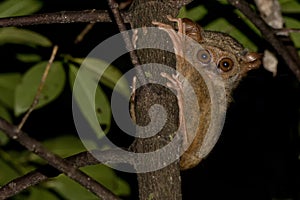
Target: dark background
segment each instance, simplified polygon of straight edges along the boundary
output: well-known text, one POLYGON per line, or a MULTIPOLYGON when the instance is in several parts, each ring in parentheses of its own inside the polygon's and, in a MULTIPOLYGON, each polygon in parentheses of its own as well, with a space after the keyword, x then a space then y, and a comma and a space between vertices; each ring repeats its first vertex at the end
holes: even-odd
MULTIPOLYGON (((233 94, 234 100, 227 113, 226 123, 219 141, 208 157, 195 168, 182 172, 182 179, 183 199, 191 199, 214 200, 221 199, 266 200, 285 199, 300 200, 300 161, 298 157, 300 149, 299 140, 299 109, 300 95, 299 83, 284 63, 280 62, 278 70, 278 75, 274 77, 262 68, 252 72, 242 82, 233 94)), ((75 45, 74 40, 87 24, 81 23, 76 24, 65 24, 32 26, 28 28, 43 34, 60 47, 60 53, 67 53, 77 57, 85 57, 92 48, 108 37, 118 32, 116 25, 112 23, 97 23, 80 44, 75 45)), ((37 110, 32 113, 24 128, 32 136, 40 140, 44 140, 61 132, 76 133, 72 119, 71 100, 71 91, 67 83, 64 92, 59 98, 42 109, 37 110), (42 130, 43 135, 39 134, 42 130)), ((83 4, 80 0, 69 1, 45 0, 43 8, 40 13, 68 10, 106 9, 106 1, 85 0, 83 4)), ((2 63, 11 63, 0 68, 0 72, 26 71, 26 67, 15 59, 16 52, 28 51, 27 47, 15 45, 5 45, 0 47, 2 63)), ((135 174, 118 172, 118 174, 129 182, 132 188, 132 196, 127 199, 137 199, 137 184, 135 174)), ((119 130, 113 126, 111 132, 116 143, 127 147, 132 140, 124 140, 123 135, 118 138, 119 130)), ((41 54, 46 61, 50 54, 50 49, 39 48, 35 50, 41 54)), ((117 66, 124 72, 129 69, 130 64, 117 66)), ((264 43, 259 47, 261 52, 265 48, 264 43)), ((199 22, 205 24, 211 17, 199 22)), ((213 11, 216 18, 217 12, 213 11)), ((34 51, 31 47, 29 51, 34 51)))

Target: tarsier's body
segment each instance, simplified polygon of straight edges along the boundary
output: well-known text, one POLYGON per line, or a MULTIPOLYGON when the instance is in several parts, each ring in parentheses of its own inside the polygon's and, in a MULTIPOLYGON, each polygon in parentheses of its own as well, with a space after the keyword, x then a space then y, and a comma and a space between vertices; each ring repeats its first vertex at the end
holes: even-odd
MULTIPOLYGON (((232 90, 236 87, 243 76, 245 76, 248 71, 259 67, 260 63, 260 54, 247 52, 242 45, 238 43, 235 39, 226 34, 218 32, 205 31, 197 24, 188 19, 176 19, 169 17, 167 18, 171 21, 177 22, 179 33, 184 34, 201 44, 202 49, 196 49, 192 50, 197 52, 198 65, 206 67, 214 73, 214 76, 221 76, 225 86, 227 100, 226 105, 230 102, 230 95, 232 90), (215 63, 215 65, 209 65, 209 63, 215 63)), ((152 23, 156 25, 168 33, 173 42, 177 60, 176 70, 186 78, 190 83, 197 97, 199 106, 201 113, 200 119, 191 119, 194 120, 199 120, 199 125, 197 129, 195 137, 192 137, 188 130, 183 130, 186 117, 180 116, 180 126, 184 133, 183 140, 188 140, 192 138, 191 144, 183 154, 180 159, 180 166, 182 170, 191 168, 197 165, 203 158, 200 154, 200 149, 203 144, 204 138, 210 123, 211 105, 210 97, 208 92, 206 83, 197 71, 182 59, 187 51, 189 47, 185 45, 171 26, 157 22, 152 23)), ((185 90, 185 87, 181 85, 180 81, 176 80, 176 76, 171 76, 166 74, 162 74, 172 83, 170 85, 175 89, 179 87, 176 91, 185 90)), ((182 103, 178 96, 179 109, 185 109, 180 103, 182 103)), ((180 111, 181 116, 184 112, 180 111)))

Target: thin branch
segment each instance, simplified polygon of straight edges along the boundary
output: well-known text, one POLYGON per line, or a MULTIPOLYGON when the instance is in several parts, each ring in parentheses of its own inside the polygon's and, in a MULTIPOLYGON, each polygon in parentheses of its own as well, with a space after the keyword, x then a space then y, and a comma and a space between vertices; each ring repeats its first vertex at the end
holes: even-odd
MULTIPOLYGON (((118 3, 114 0, 108 0, 108 4, 110 8, 118 27, 121 33, 127 49, 134 49, 130 37, 128 33, 123 19, 119 10, 118 3)), ((147 82, 146 76, 145 75, 141 68, 136 68, 137 76, 138 79, 142 85, 146 84, 147 82)), ((131 59, 131 60, 134 66, 135 67, 140 65, 138 57, 135 51, 131 51, 129 52, 131 59)))
POLYGON ((256 14, 246 1, 240 0, 228 0, 228 2, 241 11, 255 26, 259 29, 263 36, 283 59, 300 82, 300 61, 299 56, 291 52, 291 50, 286 47, 277 36, 275 31, 269 26, 266 23, 261 17, 256 14))
MULTIPOLYGON (((58 170, 54 168, 49 165, 46 165, 42 167, 26 174, 26 175, 16 178, 0 188, 1 199, 5 199, 13 196, 26 189, 31 186, 35 185, 45 180, 50 177, 54 177, 61 173, 58 170)), ((78 160, 85 159, 86 163, 88 160, 93 159, 94 160, 88 163, 97 164, 97 160, 90 154, 87 152, 79 154, 77 157, 72 157, 65 159, 72 163, 74 167, 78 167, 82 166, 82 163, 76 163, 73 161, 78 160)))
POLYGON ((53 48, 51 56, 46 67, 42 77, 37 91, 31 106, 22 119, 18 127, 17 131, 19 132, 22 128, 32 111, 33 111, 39 102, 40 97, 48 75, 52 64, 54 60, 58 50, 58 46, 56 44, 53 48))
MULTIPOLYGON (((64 11, 52 13, 38 14, 37 14, 26 16, 11 17, 5 18, 0 18, 0 27, 7 27, 12 26, 16 27, 23 26, 36 25, 47 24, 70 23, 87 22, 91 23, 102 22, 111 22, 110 16, 106 10, 85 10, 83 11, 64 11)), ((124 12, 124 16, 122 17, 126 19, 126 15, 124 12)))
MULTIPOLYGON (((18 142, 30 151, 38 155, 42 158, 46 160, 51 166, 57 169, 62 172, 70 178, 74 180, 95 194, 99 197, 110 200, 115 200, 120 199, 103 186, 97 182, 91 177, 87 175, 73 166, 72 162, 67 161, 53 153, 47 150, 41 143, 30 137, 26 133, 22 131, 17 131, 17 127, 0 118, 0 129, 8 135, 12 139, 18 142)), ((0 199, 3 199, 2 193, 0 193, 0 199)))
POLYGON ((282 28, 280 29, 274 29, 274 31, 275 31, 277 35, 286 36, 287 36, 291 33, 300 33, 300 29, 296 28, 282 28))
MULTIPOLYGON (((46 165, 39 168, 13 180, 1 187, 0 190, 1 198, 8 198, 13 196, 29 187, 33 186, 53 177, 58 176, 61 172, 56 169, 50 165, 46 165)), ((125 156, 129 154, 123 155, 125 151, 119 150, 107 150, 103 151, 94 151, 92 156, 91 152, 83 152, 63 159, 71 163, 74 167, 78 168, 90 165, 100 164, 99 160, 97 160, 93 155, 97 154, 99 156, 101 156, 101 160, 106 163, 126 163, 130 162, 132 163, 135 161, 125 156)))
POLYGON ((76 38, 74 42, 76 44, 80 43, 89 31, 94 27, 95 23, 90 23, 87 25, 86 26, 76 38))

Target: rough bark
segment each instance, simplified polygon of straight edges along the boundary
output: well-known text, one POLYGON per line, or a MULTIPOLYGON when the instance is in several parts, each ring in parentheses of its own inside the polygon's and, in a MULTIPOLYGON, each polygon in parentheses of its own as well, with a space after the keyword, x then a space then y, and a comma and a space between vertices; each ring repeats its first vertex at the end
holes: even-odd
MULTIPOLYGON (((166 110, 168 115, 166 123, 163 129, 153 137, 145 139, 136 139, 132 146, 132 150, 136 152, 151 152, 159 149, 169 143, 178 126, 178 111, 177 100, 171 91, 159 85, 152 84, 145 87, 141 87, 136 93, 135 103, 135 112, 137 124, 145 126, 148 124, 150 119, 148 113, 150 107, 155 104, 161 104, 166 110)), ((177 161, 161 169, 156 171, 145 173, 137 173, 139 186, 139 197, 141 200, 156 199, 164 199, 177 200, 181 199, 181 185, 179 165, 177 161)), ((172 6, 166 1, 158 1, 136 0, 131 8, 131 14, 132 28, 137 28, 147 26, 154 26, 150 23, 153 21, 160 21, 167 24, 166 15, 176 16, 178 12, 176 5, 172 6)), ((141 64, 150 63, 160 63, 175 68, 175 56, 164 51, 151 49, 145 49, 137 52, 141 64)), ((149 66, 146 73, 154 76, 159 75, 160 72, 153 66, 149 66)), ((163 39, 159 34, 157 37, 157 41, 166 41, 171 42, 167 35, 163 39)), ((150 166, 156 162, 164 162, 163 157, 161 160, 149 161, 150 166)), ((162 116, 156 116, 158 120, 162 116)))

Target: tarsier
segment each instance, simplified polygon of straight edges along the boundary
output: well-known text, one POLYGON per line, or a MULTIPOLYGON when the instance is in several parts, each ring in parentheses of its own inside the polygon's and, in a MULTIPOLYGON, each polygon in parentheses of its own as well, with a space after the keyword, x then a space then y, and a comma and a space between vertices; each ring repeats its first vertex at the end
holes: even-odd
MULTIPOLYGON (((242 77, 246 76, 248 71, 258 68, 261 63, 261 54, 253 52, 249 52, 239 43, 233 38, 227 34, 219 32, 209 31, 204 30, 196 23, 186 18, 178 19, 167 16, 170 21, 177 23, 177 32, 169 25, 158 22, 153 22, 153 24, 168 33, 173 43, 176 55, 176 70, 184 76, 191 84, 197 97, 200 110, 202 114, 200 119, 190 119, 195 120, 199 120, 199 126, 193 139, 190 145, 180 158, 180 166, 182 170, 188 169, 196 166, 203 158, 200 151, 206 133, 209 125, 211 122, 209 117, 211 112, 210 99, 205 82, 199 73, 194 68, 187 65, 181 57, 184 57, 189 47, 187 47, 179 36, 178 32, 188 36, 200 44, 204 48, 200 49, 194 49, 191 51, 196 51, 198 66, 205 67, 213 72, 215 76, 221 77, 224 82, 227 100, 226 105, 227 107, 229 103, 232 90, 238 85, 242 77), (210 63, 214 63, 214 65, 210 65, 210 63)), ((161 75, 169 81, 169 86, 177 91, 178 102, 179 106, 179 127, 183 132, 183 142, 188 141, 192 134, 185 127, 185 119, 183 110, 184 108, 181 101, 180 90, 185 90, 186 88, 178 78, 174 75, 169 75, 164 73, 161 75)))

